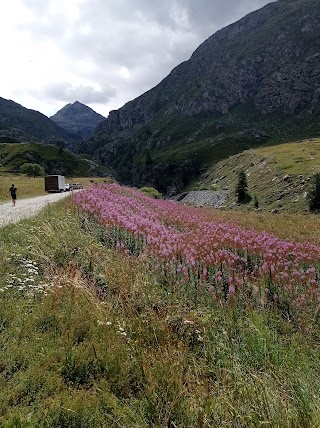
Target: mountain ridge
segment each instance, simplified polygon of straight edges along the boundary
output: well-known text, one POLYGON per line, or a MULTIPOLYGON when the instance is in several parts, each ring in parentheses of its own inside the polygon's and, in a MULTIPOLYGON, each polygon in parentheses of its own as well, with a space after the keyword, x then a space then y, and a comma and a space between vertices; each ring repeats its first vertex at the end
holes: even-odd
POLYGON ((208 167, 210 162, 214 162, 248 148, 263 144, 274 144, 280 140, 288 140, 297 136, 319 135, 320 128, 316 118, 320 108, 320 3, 315 0, 281 0, 269 4, 212 35, 198 47, 188 60, 175 67, 159 84, 118 110, 111 111, 107 119, 99 124, 92 139, 81 147, 82 151, 91 153, 116 171, 118 177, 126 183, 135 185, 152 184, 166 192, 171 188, 179 191, 208 167))
POLYGON ((57 143, 62 142, 66 143, 74 140, 75 136, 68 133, 61 128, 46 116, 38 111, 24 107, 12 100, 8 100, 4 98, 0 97, 0 138, 1 142, 23 142, 21 141, 37 142, 44 141, 42 142, 57 143))

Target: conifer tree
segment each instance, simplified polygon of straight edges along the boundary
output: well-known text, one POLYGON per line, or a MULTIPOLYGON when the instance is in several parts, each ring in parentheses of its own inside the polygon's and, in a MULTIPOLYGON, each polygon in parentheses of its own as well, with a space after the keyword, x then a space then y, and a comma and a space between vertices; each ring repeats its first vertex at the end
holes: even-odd
POLYGON ((309 191, 308 198, 309 205, 310 211, 315 212, 320 212, 320 173, 316 173, 314 177, 313 184, 311 190, 309 191))
POLYGON ((250 201, 251 199, 250 195, 248 191, 248 186, 246 174, 242 169, 239 173, 238 178, 238 182, 236 188, 236 194, 238 203, 245 203, 250 201))

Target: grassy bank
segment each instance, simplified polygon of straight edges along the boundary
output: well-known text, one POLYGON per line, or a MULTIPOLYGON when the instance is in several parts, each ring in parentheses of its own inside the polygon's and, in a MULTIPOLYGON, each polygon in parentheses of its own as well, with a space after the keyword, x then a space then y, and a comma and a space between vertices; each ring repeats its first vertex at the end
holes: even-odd
POLYGON ((0 396, 0 427, 210 427, 223 426, 246 427, 268 426, 273 427, 316 427, 320 425, 319 330, 315 321, 313 331, 308 332, 284 317, 274 308, 257 310, 247 307, 214 303, 206 293, 196 296, 192 290, 180 290, 161 280, 138 259, 108 250, 101 228, 88 225, 80 212, 62 202, 48 208, 37 218, 21 222, 18 228, 7 227, 0 229, 0 288, 0 396))
POLYGON ((206 293, 197 294, 191 289, 176 289, 146 270, 142 261, 110 250, 100 227, 89 226, 79 212, 62 202, 50 207, 37 218, 21 222, 18 228, 7 227, 0 230, 0 327, 0 426, 7 427, 210 427, 222 426, 245 427, 318 427, 320 423, 319 334, 316 320, 311 333, 285 319, 275 308, 258 309, 214 303, 206 293))

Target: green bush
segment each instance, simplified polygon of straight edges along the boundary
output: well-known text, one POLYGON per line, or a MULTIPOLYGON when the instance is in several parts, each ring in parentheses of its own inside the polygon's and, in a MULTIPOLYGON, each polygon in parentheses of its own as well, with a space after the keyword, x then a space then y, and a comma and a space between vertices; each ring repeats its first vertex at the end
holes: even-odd
POLYGON ((162 198, 162 194, 156 189, 152 187, 144 187, 139 189, 142 193, 146 194, 146 195, 155 199, 160 199, 162 198))
POLYGON ((42 166, 38 164, 28 163, 24 163, 20 168, 20 172, 30 177, 36 177, 43 176, 45 175, 45 171, 43 167, 42 166))

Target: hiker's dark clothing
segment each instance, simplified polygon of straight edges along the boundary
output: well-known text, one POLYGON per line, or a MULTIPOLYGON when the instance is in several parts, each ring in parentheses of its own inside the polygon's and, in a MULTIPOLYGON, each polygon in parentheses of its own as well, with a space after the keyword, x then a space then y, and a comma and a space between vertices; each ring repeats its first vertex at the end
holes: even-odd
POLYGON ((17 189, 15 187, 11 187, 10 190, 11 196, 13 200, 14 198, 14 201, 17 197, 16 193, 17 189))

